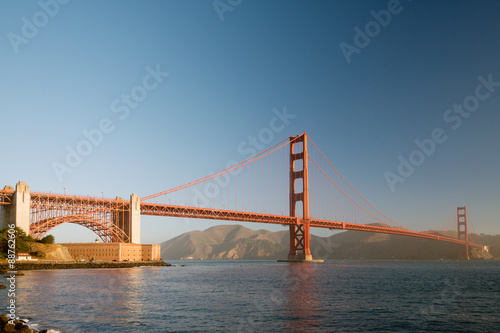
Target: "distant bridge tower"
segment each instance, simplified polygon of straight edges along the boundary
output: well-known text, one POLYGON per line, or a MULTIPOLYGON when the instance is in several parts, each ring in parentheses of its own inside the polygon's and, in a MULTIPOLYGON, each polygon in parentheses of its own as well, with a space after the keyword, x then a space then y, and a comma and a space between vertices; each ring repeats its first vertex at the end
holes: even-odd
POLYGON ((469 247, 468 236, 467 219, 467 215, 466 206, 462 206, 464 207, 457 207, 457 224, 458 238, 459 240, 463 240, 466 242, 465 247, 465 257, 461 248, 459 254, 459 258, 463 258, 469 260, 469 247))
POLYGON ((308 168, 307 134, 305 133, 296 137, 290 136, 290 216, 297 217, 297 223, 294 225, 290 225, 290 249, 288 257, 288 261, 312 261, 312 257, 310 248, 309 201, 308 168), (297 216, 297 203, 302 202, 302 212, 298 212, 301 216, 297 216), (300 183, 296 184, 298 180, 302 180, 302 190, 300 193, 300 183), (302 164, 302 169, 298 170, 298 164, 302 164), (301 147, 302 145, 302 149, 296 149, 301 147))

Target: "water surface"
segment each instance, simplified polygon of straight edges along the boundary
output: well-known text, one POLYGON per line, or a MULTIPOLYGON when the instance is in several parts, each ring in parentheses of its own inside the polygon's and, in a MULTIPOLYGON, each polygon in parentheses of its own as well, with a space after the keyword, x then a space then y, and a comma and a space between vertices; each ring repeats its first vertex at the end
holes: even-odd
MULTIPOLYGON (((269 261, 180 261, 171 263, 187 266, 167 267, 145 267, 125 269, 85 269, 30 271, 17 279, 17 292, 18 316, 32 318, 32 322, 39 324, 38 329, 52 328, 64 332, 143 332, 232 331, 255 332, 263 331, 286 332, 330 331, 351 332, 420 332, 424 331, 491 332, 500 330, 500 261, 437 261, 433 262, 411 261, 335 261, 319 264, 292 264, 269 261)), ((0 297, 6 298, 5 290, 0 290, 0 297)))

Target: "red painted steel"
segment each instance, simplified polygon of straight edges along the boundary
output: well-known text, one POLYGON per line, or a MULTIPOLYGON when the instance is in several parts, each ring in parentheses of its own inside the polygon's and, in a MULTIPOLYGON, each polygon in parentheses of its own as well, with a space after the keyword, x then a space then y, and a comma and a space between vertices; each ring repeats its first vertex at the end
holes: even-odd
POLYGON ((297 217, 297 203, 302 201, 302 210, 301 214, 303 223, 290 225, 289 229, 290 235, 290 241, 289 260, 299 259, 303 260, 311 257, 310 248, 310 236, 309 213, 309 197, 308 166, 307 139, 306 133, 296 137, 290 136, 290 217, 297 217), (297 192, 296 183, 297 180, 302 180, 302 192, 297 192), (302 169, 297 171, 297 162, 302 162, 302 169), (299 144, 302 148, 302 152, 296 152, 296 149, 299 144))
POLYGON ((468 260, 469 260, 469 251, 468 246, 469 248, 468 236, 467 219, 467 215, 466 206, 462 207, 457 207, 457 237, 459 240, 463 238, 465 242, 465 253, 461 252, 464 250, 460 250, 459 256, 468 260))
MULTIPOLYGON (((88 218, 89 214, 107 211, 125 211, 129 209, 129 201, 118 199, 106 199, 75 196, 68 196, 57 194, 31 193, 32 202, 31 222, 30 229, 34 230, 30 233, 38 238, 57 225, 68 222, 79 223, 75 217, 80 217, 83 226, 95 225, 96 219, 88 218), (69 209, 64 208, 74 206, 75 213, 63 220, 69 209), (44 213, 46 217, 42 218, 44 213)), ((141 203, 141 215, 162 216, 208 219, 226 221, 235 221, 291 225, 300 225, 304 222, 301 217, 296 217, 215 209, 148 203, 141 203)), ((398 235, 443 241, 465 245, 466 241, 448 237, 396 228, 342 222, 312 219, 308 222, 311 227, 350 230, 398 235)), ((109 226, 109 220, 103 219, 101 223, 106 224, 103 231, 115 228, 109 226)), ((106 240, 115 237, 112 232, 103 234, 106 240)), ((128 241, 121 231, 115 231, 117 235, 128 241)), ((481 244, 469 243, 471 247, 481 248, 481 244)))
MULTIPOLYGON (((129 211, 129 201, 118 199, 106 199, 75 196, 68 196, 57 194, 31 193, 32 205, 30 233, 37 238, 41 237, 57 225, 68 222, 80 224, 87 227, 94 226, 103 240, 118 239, 128 240, 121 230, 119 231, 109 224, 109 220, 92 217, 92 213, 101 214, 107 214, 111 211, 129 211), (96 222, 103 224, 102 230, 98 230, 96 222), (66 214, 72 210, 74 214, 66 214)), ((215 209, 147 203, 141 203, 141 215, 162 216, 208 219, 226 221, 235 221, 291 225, 303 225, 303 219, 299 217, 283 216, 278 215, 254 213, 215 209)), ((310 219, 309 223, 310 227, 350 230, 381 233, 430 239, 466 245, 467 241, 426 233, 394 228, 326 220, 310 219)), ((481 244, 469 243, 471 247, 481 248, 481 244)))
MULTIPOLYGON (((157 204, 141 203, 141 215, 164 216, 188 218, 213 219, 214 220, 251 222, 290 225, 303 225, 303 219, 298 217, 284 216, 233 211, 227 210, 214 209, 157 204)), ((328 221, 312 219, 309 222, 310 227, 351 230, 358 231, 381 233, 405 236, 430 239, 455 243, 460 244, 465 244, 466 242, 458 239, 426 233, 394 228, 333 221, 328 221)), ((481 248, 481 244, 469 243, 469 246, 481 248)))
MULTIPOLYGON (((141 202, 141 215, 166 216, 175 217, 278 224, 288 225, 290 230, 290 256, 297 258, 301 257, 310 257, 310 227, 349 230, 389 234, 430 239, 465 245, 467 252, 468 246, 481 248, 481 245, 469 242, 465 207, 457 207, 457 217, 458 239, 414 231, 401 227, 394 227, 369 224, 350 223, 346 221, 359 221, 359 212, 346 216, 344 221, 324 220, 310 217, 309 208, 309 158, 314 163, 311 167, 315 166, 333 183, 338 186, 308 153, 308 135, 304 133, 295 137, 291 137, 282 141, 270 148, 235 165, 211 175, 167 191, 142 198, 142 201, 188 188, 229 173, 259 160, 260 168, 269 172, 268 164, 261 163, 264 157, 289 145, 289 183, 289 216, 273 214, 239 211, 235 209, 217 209, 202 207, 141 202), (296 180, 302 180, 302 191, 297 187, 296 180), (302 170, 297 170, 297 163, 302 163, 302 170), (301 211, 297 211, 298 202, 302 203, 301 211), (296 152, 297 145, 302 151, 296 152)), ((36 238, 41 238, 51 229, 64 223, 75 223, 86 227, 93 231, 105 242, 130 242, 130 224, 129 220, 130 202, 120 199, 109 199, 31 192, 30 233, 36 238)), ((241 202, 241 207, 249 207, 245 201, 251 193, 245 194, 244 183, 250 183, 251 173, 247 168, 246 177, 244 171, 239 179, 235 179, 235 186, 241 184, 241 197, 237 199, 235 190, 234 202, 241 202)), ((0 190, 0 205, 11 205, 14 190, 0 190)), ((390 219, 377 210, 356 191, 350 185, 334 168, 337 173, 354 192, 359 197, 384 218, 390 219)), ((261 175, 257 175, 254 167, 254 182, 262 182, 267 186, 266 179, 261 175)), ((365 209, 340 188, 338 189, 358 207, 360 212, 365 209)), ((323 154, 318 150, 332 168, 333 167, 323 154)), ((372 214, 365 210, 366 215, 372 214)), ((270 167, 277 167, 275 163, 270 167)))
POLYGON ((10 205, 12 202, 12 197, 14 193, 14 191, 12 190, 0 190, 0 206, 3 205, 10 205))
POLYGON ((125 222, 130 205, 129 201, 125 201, 120 199, 106 199, 38 193, 31 193, 30 214, 30 234, 37 239, 41 238, 49 231, 59 225, 66 223, 75 223, 86 227, 93 231, 105 242, 129 242, 130 240, 125 231, 128 218, 125 222))

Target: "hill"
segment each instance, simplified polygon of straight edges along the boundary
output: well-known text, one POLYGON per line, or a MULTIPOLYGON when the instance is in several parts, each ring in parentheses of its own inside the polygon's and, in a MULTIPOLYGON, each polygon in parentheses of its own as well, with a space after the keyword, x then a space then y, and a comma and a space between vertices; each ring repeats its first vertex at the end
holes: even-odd
POLYGON ((222 225, 210 228, 204 231, 194 231, 183 234, 161 244, 161 253, 162 259, 188 259, 192 258, 205 259, 271 259, 280 258, 287 255, 287 246, 285 246, 288 235, 288 231, 272 232, 265 230, 252 230, 239 225, 222 225))
POLYGON ((30 243, 30 253, 36 257, 47 260, 69 261, 73 261, 75 259, 71 255, 66 247, 62 245, 58 244, 44 244, 38 243, 32 242, 34 243, 30 243))
MULTIPOLYGON (((282 259, 288 257, 289 237, 288 230, 273 232, 265 230, 252 230, 239 225, 223 225, 210 228, 204 231, 194 231, 186 233, 165 242, 161 243, 161 257, 166 260, 193 259, 208 259, 212 260, 231 259, 282 259)), ((459 251, 457 244, 417 238, 365 232, 346 231, 327 237, 319 237, 311 234, 311 252, 314 258, 325 259, 457 259, 459 251)), ((480 240, 485 244, 491 245, 491 253, 500 258, 500 240, 500 236, 479 235, 480 240)), ((471 257, 489 259, 494 256, 471 248, 471 257)), ((445 235, 453 238, 453 231, 445 235)))

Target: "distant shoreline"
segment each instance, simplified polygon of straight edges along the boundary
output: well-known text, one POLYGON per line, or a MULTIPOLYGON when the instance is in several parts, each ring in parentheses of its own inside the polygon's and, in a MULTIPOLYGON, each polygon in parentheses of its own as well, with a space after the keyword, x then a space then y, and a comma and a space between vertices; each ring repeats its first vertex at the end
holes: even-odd
MULTIPOLYGON (((26 270, 35 270, 58 269, 79 269, 90 268, 94 269, 99 268, 127 268, 145 266, 173 266, 162 261, 144 261, 122 262, 42 262, 16 262, 15 267, 15 271, 26 270)), ((9 267, 7 263, 0 263, 0 271, 12 271, 9 267)))

